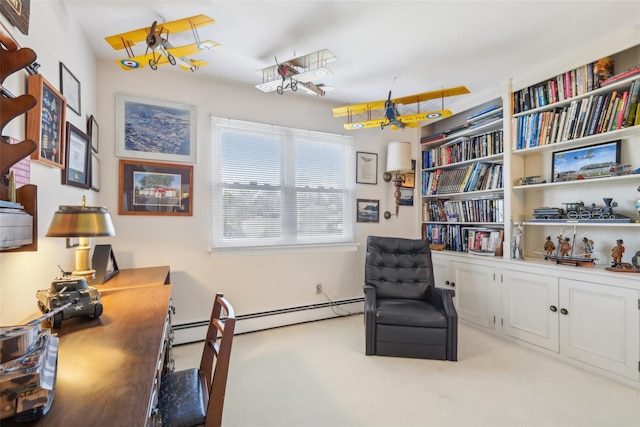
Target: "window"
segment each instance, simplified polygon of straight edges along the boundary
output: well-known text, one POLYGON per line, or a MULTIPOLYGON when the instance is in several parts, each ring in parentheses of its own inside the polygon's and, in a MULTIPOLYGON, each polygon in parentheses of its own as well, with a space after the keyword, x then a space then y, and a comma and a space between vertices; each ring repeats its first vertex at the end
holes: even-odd
POLYGON ((213 248, 301 245, 354 242, 354 210, 353 167, 355 160, 354 141, 351 137, 213 117, 213 248))

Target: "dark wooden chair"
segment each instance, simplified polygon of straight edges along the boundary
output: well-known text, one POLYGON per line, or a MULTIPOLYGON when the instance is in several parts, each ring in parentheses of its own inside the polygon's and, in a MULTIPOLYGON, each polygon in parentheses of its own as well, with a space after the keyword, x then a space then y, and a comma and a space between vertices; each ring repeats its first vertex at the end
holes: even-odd
POLYGON ((199 369, 194 368, 165 374, 161 379, 158 408, 160 412, 163 427, 191 427, 196 426, 217 427, 221 425, 228 371, 235 325, 235 316, 234 309, 221 293, 217 293, 210 319, 199 369), (226 319, 222 322, 221 315, 224 311, 226 319))

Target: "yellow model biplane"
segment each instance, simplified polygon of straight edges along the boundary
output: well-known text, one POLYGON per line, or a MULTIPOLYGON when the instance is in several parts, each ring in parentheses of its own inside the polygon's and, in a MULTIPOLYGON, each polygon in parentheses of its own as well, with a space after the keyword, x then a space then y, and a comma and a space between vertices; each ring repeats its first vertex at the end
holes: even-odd
POLYGON ((220 44, 209 40, 201 41, 197 32, 197 28, 215 23, 213 19, 204 14, 160 24, 155 20, 151 26, 107 37, 105 39, 114 49, 119 50, 125 49, 129 57, 116 61, 124 70, 140 69, 148 63, 151 69, 156 70, 158 66, 168 63, 172 65, 179 65, 182 69, 194 71, 201 66, 208 65, 205 61, 191 58, 187 63, 184 58, 216 47, 220 44), (175 46, 169 42, 170 35, 192 30, 195 43, 181 46, 175 46), (134 55, 133 46, 140 42, 145 42, 146 48, 144 55, 134 55))
POLYGON ((348 122, 344 124, 344 128, 348 130, 364 129, 378 126, 382 129, 388 125, 393 129, 401 129, 407 127, 417 127, 420 121, 440 119, 451 116, 452 112, 442 107, 441 109, 420 112, 420 103, 459 95, 468 94, 469 90, 464 86, 460 86, 392 99, 390 90, 387 100, 378 101, 333 108, 333 117, 347 116, 348 122), (408 105, 417 104, 417 112, 401 114, 398 109, 398 105, 408 105), (379 117, 375 117, 377 111, 379 117))

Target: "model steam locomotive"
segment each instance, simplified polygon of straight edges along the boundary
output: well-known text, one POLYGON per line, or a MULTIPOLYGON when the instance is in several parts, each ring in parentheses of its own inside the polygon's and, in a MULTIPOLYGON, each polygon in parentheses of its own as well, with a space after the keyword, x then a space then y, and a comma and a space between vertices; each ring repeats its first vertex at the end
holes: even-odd
POLYGON ((546 207, 535 208, 533 213, 534 221, 573 220, 606 220, 631 221, 631 218, 615 213, 613 208, 618 204, 610 198, 604 198, 604 206, 598 206, 594 203, 587 207, 582 201, 577 202, 563 203, 566 208, 546 207))

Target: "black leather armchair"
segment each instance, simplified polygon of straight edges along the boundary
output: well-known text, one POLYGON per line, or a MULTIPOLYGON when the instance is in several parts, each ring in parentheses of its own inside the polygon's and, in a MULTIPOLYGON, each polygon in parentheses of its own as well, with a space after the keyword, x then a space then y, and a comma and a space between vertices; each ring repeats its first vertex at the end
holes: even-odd
POLYGON ((364 306, 366 355, 377 355, 436 359, 457 361, 457 313, 453 304, 454 291, 436 288, 434 282, 431 253, 428 241, 387 237, 369 236, 367 242, 367 250, 365 266, 364 306))

